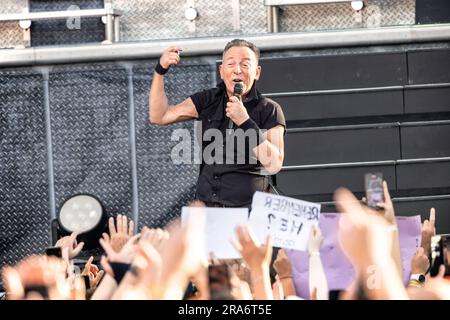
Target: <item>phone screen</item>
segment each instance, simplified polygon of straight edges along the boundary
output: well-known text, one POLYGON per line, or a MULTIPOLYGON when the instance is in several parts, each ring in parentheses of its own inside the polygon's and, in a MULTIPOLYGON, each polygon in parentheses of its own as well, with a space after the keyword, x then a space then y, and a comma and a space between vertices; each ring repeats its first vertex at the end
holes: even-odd
POLYGON ((378 209, 377 203, 384 202, 383 181, 383 177, 382 173, 367 173, 365 176, 365 187, 367 203, 368 206, 375 209, 378 209))

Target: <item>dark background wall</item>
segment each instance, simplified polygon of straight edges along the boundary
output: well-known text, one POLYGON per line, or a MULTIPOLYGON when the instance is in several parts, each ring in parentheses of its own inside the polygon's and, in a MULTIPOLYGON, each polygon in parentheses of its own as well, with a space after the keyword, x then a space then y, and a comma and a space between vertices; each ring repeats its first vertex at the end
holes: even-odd
POLYGON ((450 6, 447 0, 416 0, 416 23, 419 24, 445 23, 450 23, 450 6))

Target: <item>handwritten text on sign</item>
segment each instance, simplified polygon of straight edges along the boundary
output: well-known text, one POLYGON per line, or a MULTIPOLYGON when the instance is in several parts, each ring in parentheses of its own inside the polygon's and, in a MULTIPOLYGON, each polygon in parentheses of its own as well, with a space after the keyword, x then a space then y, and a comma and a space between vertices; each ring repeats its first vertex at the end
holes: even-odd
POLYGON ((256 192, 253 197, 252 208, 249 222, 257 237, 259 242, 263 244, 268 234, 272 235, 273 241, 273 246, 304 251, 307 247, 307 242, 313 225, 317 225, 319 220, 320 208, 320 204, 313 203, 268 193, 256 192))

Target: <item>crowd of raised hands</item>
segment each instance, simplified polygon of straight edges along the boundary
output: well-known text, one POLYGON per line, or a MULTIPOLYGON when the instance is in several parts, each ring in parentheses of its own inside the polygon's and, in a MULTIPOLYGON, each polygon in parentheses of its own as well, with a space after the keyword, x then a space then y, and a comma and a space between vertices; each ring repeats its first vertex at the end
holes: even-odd
MULTIPOLYGON (((90 257, 84 266, 78 270, 74 260, 83 248, 83 243, 77 243, 77 232, 59 239, 55 245, 61 248, 62 258, 42 255, 29 256, 14 266, 6 266, 1 269, 7 299, 108 300, 143 300, 180 299, 201 300, 205 299, 264 300, 300 299, 297 295, 294 280, 293 264, 285 250, 279 249, 276 258, 272 259, 272 241, 270 235, 262 245, 257 241, 253 232, 247 224, 236 227, 236 236, 232 243, 242 258, 234 260, 220 260, 203 255, 199 235, 201 231, 194 215, 183 224, 178 220, 172 222, 163 229, 152 229, 144 227, 136 235, 134 223, 124 215, 118 215, 115 219, 111 217, 108 222, 109 233, 104 233, 99 242, 105 253, 98 261, 99 265, 94 265, 94 257, 90 257), (274 278, 270 273, 271 267, 277 272, 274 278), (224 274, 214 266, 223 266, 224 274)), ((431 238, 436 235, 434 208, 430 212, 430 218, 422 223, 421 243, 411 261, 411 273, 426 275, 423 281, 413 279, 405 286, 403 280, 398 231, 394 210, 386 182, 384 182, 384 203, 378 204, 381 209, 376 211, 364 205, 365 198, 360 201, 347 189, 338 189, 335 193, 335 200, 338 210, 342 213, 339 224, 338 235, 341 248, 354 268, 356 276, 350 286, 339 293, 338 299, 450 299, 450 283, 445 276, 445 268, 442 264, 436 277, 429 275, 431 238)), ((329 299, 327 279, 321 259, 320 250, 324 239, 319 228, 314 226, 307 246, 309 261, 295 262, 309 264, 309 279, 310 299, 323 300, 329 299)), ((195 202, 190 205, 201 209, 203 203, 195 202)))

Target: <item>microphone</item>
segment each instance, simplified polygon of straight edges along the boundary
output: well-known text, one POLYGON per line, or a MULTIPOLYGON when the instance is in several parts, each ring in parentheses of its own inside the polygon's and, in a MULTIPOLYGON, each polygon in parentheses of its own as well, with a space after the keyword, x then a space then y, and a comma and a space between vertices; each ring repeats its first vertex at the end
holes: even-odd
MULTIPOLYGON (((238 82, 236 83, 235 83, 233 91, 233 96, 237 97, 241 102, 241 95, 243 91, 243 84, 242 82, 238 82)), ((230 118, 229 120, 228 129, 232 129, 234 127, 234 123, 230 118)))

